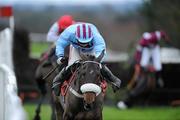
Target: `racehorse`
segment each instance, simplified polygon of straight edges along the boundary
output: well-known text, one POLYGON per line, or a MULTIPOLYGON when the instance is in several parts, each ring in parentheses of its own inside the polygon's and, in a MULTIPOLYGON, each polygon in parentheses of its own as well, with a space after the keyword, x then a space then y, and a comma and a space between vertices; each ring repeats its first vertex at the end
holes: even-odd
POLYGON ((102 113, 104 97, 105 93, 106 83, 101 75, 101 70, 100 72, 101 67, 101 63, 100 62, 102 58, 104 55, 103 51, 97 58, 91 55, 80 54, 82 60, 78 61, 73 64, 78 64, 78 66, 74 72, 72 74, 71 78, 63 84, 61 88, 66 85, 65 90, 61 89, 61 93, 65 93, 60 95, 60 102, 63 109, 64 110, 60 112, 62 112, 63 116, 62 115, 63 120, 102 120, 102 113))

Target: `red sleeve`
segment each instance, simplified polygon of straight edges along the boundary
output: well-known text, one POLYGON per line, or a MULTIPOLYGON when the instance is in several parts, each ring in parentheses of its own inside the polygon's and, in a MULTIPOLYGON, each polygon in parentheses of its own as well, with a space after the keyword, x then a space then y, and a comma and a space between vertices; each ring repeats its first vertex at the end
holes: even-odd
POLYGON ((139 64, 141 59, 142 51, 143 47, 140 45, 139 44, 136 48, 136 52, 135 53, 134 58, 136 62, 136 64, 139 64))
POLYGON ((149 42, 150 41, 145 39, 144 38, 140 39, 139 44, 139 45, 144 46, 148 46, 149 42))
POLYGON ((142 53, 141 51, 136 51, 134 58, 135 57, 136 64, 140 64, 141 57, 142 53))

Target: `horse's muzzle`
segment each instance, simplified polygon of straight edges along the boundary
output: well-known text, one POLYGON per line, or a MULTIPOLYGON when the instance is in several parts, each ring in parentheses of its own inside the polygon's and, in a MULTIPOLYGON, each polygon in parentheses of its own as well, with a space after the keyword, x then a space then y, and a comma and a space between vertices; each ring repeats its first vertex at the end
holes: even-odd
POLYGON ((95 101, 95 97, 96 97, 95 93, 91 92, 87 92, 83 94, 83 96, 85 103, 90 104, 94 102, 95 101))
POLYGON ((96 96, 97 95, 93 92, 87 92, 83 94, 83 98, 84 98, 83 102, 84 106, 84 109, 88 111, 89 110, 93 109, 93 104, 95 100, 96 96))
POLYGON ((101 92, 101 87, 98 86, 98 85, 91 83, 85 83, 87 84, 83 84, 80 88, 81 92, 83 93, 84 103, 84 109, 87 110, 91 110, 93 107, 93 103, 95 100, 96 96, 98 96, 101 92))

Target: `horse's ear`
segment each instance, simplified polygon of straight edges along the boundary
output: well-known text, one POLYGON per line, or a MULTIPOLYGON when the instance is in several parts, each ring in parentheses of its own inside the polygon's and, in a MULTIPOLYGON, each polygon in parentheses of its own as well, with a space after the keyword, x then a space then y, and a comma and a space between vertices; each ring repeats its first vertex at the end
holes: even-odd
POLYGON ((95 60, 95 61, 100 62, 104 56, 105 52, 105 49, 103 49, 101 53, 95 60))

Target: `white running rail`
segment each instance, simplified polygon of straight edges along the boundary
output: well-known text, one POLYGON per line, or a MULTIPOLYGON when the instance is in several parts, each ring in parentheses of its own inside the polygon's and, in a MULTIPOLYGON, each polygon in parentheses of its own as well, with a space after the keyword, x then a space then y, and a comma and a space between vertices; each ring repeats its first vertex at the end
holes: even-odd
POLYGON ((20 99, 17 94, 17 87, 16 78, 13 70, 12 53, 12 41, 13 43, 12 37, 12 33, 10 29, 8 28, 6 28, 6 29, 0 32, 0 120, 26 120, 26 114, 24 110, 20 99))

